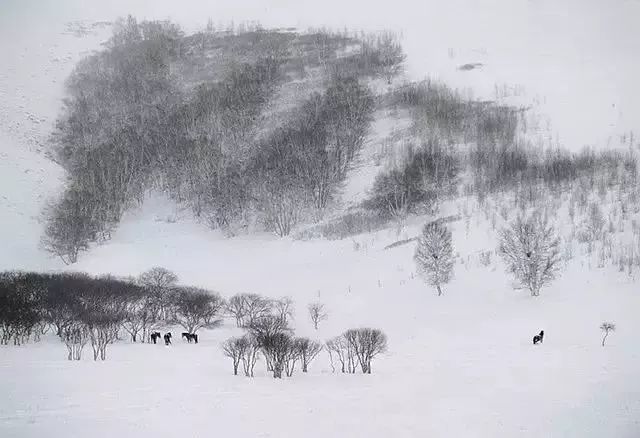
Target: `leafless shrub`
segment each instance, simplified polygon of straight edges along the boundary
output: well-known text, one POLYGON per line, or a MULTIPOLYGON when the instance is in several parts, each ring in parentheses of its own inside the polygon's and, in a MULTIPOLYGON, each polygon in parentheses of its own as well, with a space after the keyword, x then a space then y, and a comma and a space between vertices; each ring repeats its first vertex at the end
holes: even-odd
POLYGON ((324 304, 318 303, 312 303, 308 305, 308 310, 310 318, 314 325, 314 328, 317 330, 320 322, 326 320, 328 317, 328 313, 326 312, 324 304))
POLYGON ((606 339, 608 337, 609 333, 615 331, 616 327, 614 323, 607 322, 603 322, 600 327, 600 328, 604 333, 604 335, 602 341, 602 345, 604 348, 606 339))

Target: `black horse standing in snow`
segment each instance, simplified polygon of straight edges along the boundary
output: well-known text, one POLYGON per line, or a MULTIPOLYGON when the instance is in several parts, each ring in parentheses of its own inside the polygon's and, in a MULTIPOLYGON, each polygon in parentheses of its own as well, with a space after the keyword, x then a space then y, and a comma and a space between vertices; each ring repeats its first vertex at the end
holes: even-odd
POLYGON ((539 334, 534 336, 533 339, 533 344, 535 345, 538 343, 543 343, 544 331, 542 330, 539 334))
POLYGON ((171 332, 169 332, 164 335, 165 346, 166 344, 167 346, 171 344, 171 339, 172 335, 171 332))
POLYGON ((198 342, 198 338, 197 334, 187 333, 189 332, 183 332, 181 336, 182 336, 183 339, 185 339, 190 343, 193 341, 195 341, 196 345, 198 342))
POLYGON ((154 332, 150 334, 151 342, 152 340, 153 344, 156 344, 158 339, 161 337, 161 333, 159 332, 154 332))

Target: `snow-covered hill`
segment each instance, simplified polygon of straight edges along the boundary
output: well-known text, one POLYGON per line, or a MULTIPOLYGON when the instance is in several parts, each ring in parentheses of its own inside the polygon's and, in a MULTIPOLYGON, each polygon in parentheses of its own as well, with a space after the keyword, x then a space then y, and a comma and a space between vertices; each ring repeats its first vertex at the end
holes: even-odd
MULTIPOLYGON (((347 328, 367 325, 382 328, 389 335, 389 352, 375 362, 372 376, 333 374, 323 352, 307 374, 274 383, 262 369, 254 380, 231 376, 231 366, 219 351, 219 343, 236 331, 230 321, 220 329, 204 333, 200 345, 113 345, 108 362, 66 362, 64 347, 54 336, 23 347, 0 347, 0 437, 122 436, 159 437, 229 435, 241 437, 264 436, 357 437, 361 436, 508 437, 640 437, 640 331, 638 282, 613 267, 596 268, 589 256, 577 253, 557 280, 536 299, 514 289, 495 253, 488 264, 481 263, 480 252, 496 250, 496 234, 479 209, 451 224, 457 260, 454 279, 440 298, 414 274, 413 243, 385 250, 387 244, 415 236, 427 217, 413 218, 402 230, 390 229, 338 241, 280 239, 266 233, 227 239, 201 225, 160 195, 152 194, 140 209, 128 212, 110 242, 95 247, 69 268, 38 247, 42 228, 39 218, 46 201, 59 194, 65 175, 46 155, 47 141, 64 95, 63 82, 77 61, 106 38, 109 26, 91 24, 129 13, 148 18, 173 18, 188 30, 203 27, 209 15, 218 24, 258 19, 266 26, 329 26, 371 29, 390 28, 403 31, 410 78, 434 76, 483 98, 530 104, 550 122, 550 136, 570 149, 590 143, 604 148, 619 135, 639 128, 639 35, 633 26, 640 14, 640 2, 613 0, 604 11, 596 1, 552 1, 352 2, 225 1, 221 2, 119 1, 110 2, 5 0, 0 6, 0 201, 0 269, 71 269, 96 274, 135 275, 155 265, 174 270, 182 283, 208 287, 227 296, 239 292, 254 292, 270 296, 291 296, 296 302, 296 331, 323 341, 347 328), (316 333, 307 319, 306 305, 314 300, 326 303, 330 318, 316 333), (604 319, 619 326, 603 349, 598 327, 604 319), (545 344, 533 348, 530 338, 544 328, 545 344), (459 65, 479 62, 481 67, 459 71, 459 65)), ((362 197, 375 171, 375 145, 369 144, 362 167, 354 171, 345 190, 345 205, 362 197)), ((381 117, 373 135, 386 136, 396 122, 381 117)), ((441 214, 458 214, 459 203, 446 207, 441 214)))

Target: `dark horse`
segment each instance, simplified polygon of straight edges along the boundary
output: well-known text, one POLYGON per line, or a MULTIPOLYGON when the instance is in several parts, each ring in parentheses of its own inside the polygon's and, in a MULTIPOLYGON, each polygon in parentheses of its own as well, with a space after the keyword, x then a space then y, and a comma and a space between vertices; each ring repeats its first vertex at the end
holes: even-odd
POLYGON ((182 338, 187 340, 190 344, 193 340, 197 345, 198 341, 198 335, 196 334, 192 334, 187 332, 183 332, 181 336, 182 336, 182 338))
POLYGON ((533 339, 533 344, 535 345, 538 343, 543 343, 544 332, 542 329, 539 334, 534 336, 533 339))
POLYGON ((171 344, 171 339, 172 335, 171 332, 169 332, 164 335, 165 346, 166 344, 167 346, 171 344))
POLYGON ((161 336, 161 333, 159 332, 152 332, 150 336, 152 342, 155 344, 157 343, 157 338, 158 340, 161 336))

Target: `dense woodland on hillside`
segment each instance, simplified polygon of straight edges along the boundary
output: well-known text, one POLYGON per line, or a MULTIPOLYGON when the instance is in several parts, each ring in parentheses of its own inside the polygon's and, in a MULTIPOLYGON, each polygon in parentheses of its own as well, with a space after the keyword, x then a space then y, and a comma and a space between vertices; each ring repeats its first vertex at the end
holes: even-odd
POLYGON ((381 228, 414 213, 433 213, 445 199, 473 194, 481 203, 495 194, 507 194, 521 211, 540 208, 549 195, 558 199, 572 192, 579 197, 583 212, 589 206, 588 192, 625 188, 627 205, 637 205, 637 162, 635 150, 598 152, 588 149, 578 153, 535 145, 527 135, 527 109, 471 100, 438 82, 401 83, 397 78, 405 61, 401 46, 394 34, 362 35, 315 30, 302 33, 291 30, 265 30, 258 27, 218 32, 210 25, 202 32, 187 36, 171 22, 137 22, 132 17, 118 22, 105 48, 79 63, 67 83, 68 97, 54 133, 53 158, 69 172, 66 190, 47 210, 44 247, 70 264, 92 243, 108 239, 126 210, 140 203, 148 190, 163 191, 209 225, 232 234, 256 224, 281 236, 290 235, 299 224, 320 223, 298 234, 303 237, 340 237, 381 228), (354 210, 339 212, 341 189, 357 161, 374 120, 382 112, 405 115, 412 123, 402 134, 402 146, 383 151, 383 163, 366 200, 354 210))

